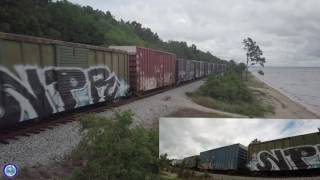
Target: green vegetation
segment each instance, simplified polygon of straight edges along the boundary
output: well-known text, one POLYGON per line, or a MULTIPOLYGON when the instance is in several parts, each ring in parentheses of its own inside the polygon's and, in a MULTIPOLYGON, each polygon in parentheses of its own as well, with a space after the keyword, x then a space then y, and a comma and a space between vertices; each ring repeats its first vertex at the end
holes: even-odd
POLYGON ((246 82, 242 81, 238 73, 238 71, 235 67, 229 66, 228 70, 224 74, 220 75, 214 75, 210 76, 204 84, 195 92, 187 93, 196 103, 212 108, 222 110, 228 112, 246 115, 252 117, 263 117, 267 113, 273 113, 273 108, 269 105, 264 104, 259 96, 253 94, 254 90, 249 88, 246 82))
POLYGON ((253 97, 248 88, 239 78, 234 72, 235 71, 230 71, 225 74, 226 75, 219 76, 213 75, 209 76, 207 82, 203 85, 200 87, 199 91, 202 95, 211 97, 220 100, 226 101, 230 103, 231 102, 239 103, 240 102, 253 102, 253 97))
POLYGON ((171 160, 169 160, 167 156, 168 156, 166 152, 165 154, 160 155, 159 162, 159 168, 162 169, 166 169, 170 166, 171 160))
POLYGON ((196 117, 211 118, 230 118, 233 116, 226 115, 221 113, 211 112, 206 112, 195 109, 189 108, 181 108, 167 116, 168 117, 193 117, 198 118, 196 117))
POLYGON ((161 171, 160 174, 160 180, 180 180, 182 179, 178 178, 177 174, 168 172, 166 171, 161 171))
MULTIPOLYGON (((195 180, 199 179, 205 179, 210 177, 209 174, 204 173, 195 171, 184 167, 186 162, 183 160, 181 164, 174 166, 172 166, 170 165, 172 161, 170 158, 169 160, 166 153, 161 155, 160 156, 159 160, 160 174, 160 179, 163 180, 174 180, 191 179, 195 180)), ((199 157, 197 156, 196 162, 196 166, 198 166, 199 161, 199 157)))
POLYGON ((186 42, 180 41, 170 41, 166 42, 160 39, 157 33, 152 32, 151 29, 143 27, 140 23, 133 21, 134 22, 117 21, 108 10, 106 13, 100 10, 95 10, 89 6, 80 6, 67 1, 66 0, 54 2, 51 0, 21 0, 17 1, 11 0, 0 1, 0 31, 5 32, 29 35, 37 36, 73 42, 83 43, 106 46, 113 45, 135 45, 153 48, 171 52, 177 54, 177 57, 184 58, 216 62, 221 61, 220 59, 214 56, 209 52, 204 52, 200 50, 193 43, 190 47, 186 42))
POLYGON ((199 180, 212 179, 212 177, 208 173, 196 171, 188 169, 176 167, 172 167, 172 166, 167 170, 169 171, 161 171, 160 174, 160 180, 187 180, 185 179, 199 180))
POLYGON ((258 80, 250 73, 248 75, 248 81, 245 81, 245 83, 248 87, 256 89, 259 88, 266 88, 267 86, 262 82, 258 80))
POLYGON ((140 127, 130 127, 132 123, 132 113, 128 112, 117 112, 110 118, 98 117, 91 114, 81 119, 81 123, 83 127, 82 131, 85 135, 74 153, 72 158, 83 162, 84 166, 74 170, 70 179, 76 180, 95 179, 130 179, 134 180, 149 179, 153 179, 158 178, 159 171, 158 166, 159 161, 158 158, 158 131, 145 129, 140 127))

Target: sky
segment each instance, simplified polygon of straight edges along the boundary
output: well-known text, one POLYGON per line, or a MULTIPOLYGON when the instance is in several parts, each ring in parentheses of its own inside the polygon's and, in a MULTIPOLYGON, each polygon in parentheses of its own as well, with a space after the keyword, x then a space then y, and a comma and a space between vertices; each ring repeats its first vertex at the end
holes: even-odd
POLYGON ((266 1, 262 0, 203 0, 199 1, 191 0, 98 0, 70 0, 71 2, 82 5, 88 5, 103 11, 110 11, 116 19, 127 21, 136 21, 156 32, 164 40, 174 40, 185 41, 191 44, 196 44, 198 48, 205 51, 209 51, 217 57, 228 60, 233 59, 238 62, 245 62, 245 52, 242 47, 242 40, 247 37, 253 38, 258 44, 263 51, 267 61, 266 66, 320 66, 320 0, 270 0, 266 1))
POLYGON ((250 142, 256 138, 261 141, 265 141, 298 135, 309 133, 317 132, 320 127, 320 120, 300 120, 266 119, 220 119, 198 118, 161 118, 159 122, 160 133, 159 138, 159 153, 162 154, 167 153, 169 158, 181 159, 189 156, 201 154, 200 152, 237 143, 247 146, 250 142))

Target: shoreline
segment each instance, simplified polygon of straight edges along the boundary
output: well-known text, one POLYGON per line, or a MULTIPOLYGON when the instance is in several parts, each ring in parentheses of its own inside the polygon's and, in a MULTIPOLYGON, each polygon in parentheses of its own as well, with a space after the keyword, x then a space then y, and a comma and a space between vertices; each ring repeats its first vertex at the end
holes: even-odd
POLYGON ((302 104, 304 103, 298 101, 293 97, 288 94, 284 91, 279 88, 273 87, 271 83, 267 81, 262 79, 263 78, 258 78, 260 77, 256 74, 252 72, 250 73, 257 79, 268 86, 276 91, 277 91, 291 100, 296 103, 303 107, 307 110, 313 113, 314 114, 316 114, 320 119, 320 112, 316 112, 316 111, 306 104, 302 104))
POLYGON ((267 98, 268 99, 264 99, 274 107, 275 114, 268 114, 264 117, 266 118, 297 118, 316 119, 320 118, 320 114, 312 111, 310 109, 299 102, 296 101, 291 97, 287 95, 280 90, 274 87, 269 83, 265 81, 260 78, 255 74, 251 72, 251 76, 258 82, 259 82, 264 85, 262 86, 264 87, 258 88, 256 88, 266 94, 267 98))

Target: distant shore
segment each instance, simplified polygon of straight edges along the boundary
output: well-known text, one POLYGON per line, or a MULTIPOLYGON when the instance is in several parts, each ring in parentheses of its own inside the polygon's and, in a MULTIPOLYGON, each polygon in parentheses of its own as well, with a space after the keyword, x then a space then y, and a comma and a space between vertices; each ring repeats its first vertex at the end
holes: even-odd
POLYGON ((269 84, 260 79, 253 74, 252 77, 254 78, 253 81, 255 81, 259 82, 264 85, 261 86, 263 87, 255 88, 258 90, 264 93, 265 93, 266 97, 264 100, 266 101, 274 107, 274 114, 268 114, 264 117, 266 118, 291 118, 295 119, 299 118, 314 119, 320 118, 320 114, 316 114, 316 113, 309 110, 304 106, 293 100, 289 97, 285 95, 281 92, 275 88, 274 88, 269 84))

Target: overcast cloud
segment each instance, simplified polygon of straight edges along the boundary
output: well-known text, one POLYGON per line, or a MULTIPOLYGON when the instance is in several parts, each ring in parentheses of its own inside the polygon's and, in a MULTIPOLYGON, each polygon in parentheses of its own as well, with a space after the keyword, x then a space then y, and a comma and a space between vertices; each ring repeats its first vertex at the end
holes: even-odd
POLYGON ((258 42, 262 49, 267 60, 266 66, 320 66, 320 0, 309 0, 305 1, 297 0, 229 0, 203 0, 199 1, 191 0, 107 0, 71 0, 69 1, 83 5, 89 5, 93 7, 104 11, 108 10, 119 20, 140 22, 143 26, 151 28, 153 32, 157 32, 160 37, 164 40, 178 40, 185 41, 196 44, 202 50, 208 51, 221 58, 229 60, 244 61, 245 57, 241 42, 246 37, 251 37, 258 42))
POLYGON ((297 135, 308 133, 317 132, 317 128, 320 127, 320 120, 292 120, 270 119, 217 119, 195 118, 161 118, 160 121, 160 143, 159 141, 160 154, 167 153, 170 158, 183 158, 188 156, 200 154, 200 152, 220 147, 237 143, 240 143, 246 146, 253 140, 257 138, 262 141, 277 139, 297 135))

